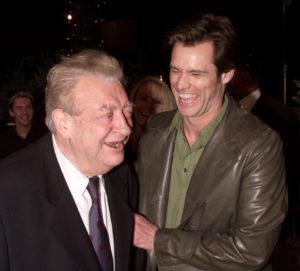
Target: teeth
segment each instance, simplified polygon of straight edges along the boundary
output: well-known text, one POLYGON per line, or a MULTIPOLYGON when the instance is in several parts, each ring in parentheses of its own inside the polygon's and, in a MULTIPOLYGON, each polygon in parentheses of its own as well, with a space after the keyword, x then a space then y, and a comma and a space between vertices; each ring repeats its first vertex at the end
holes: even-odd
POLYGON ((179 98, 180 98, 185 102, 191 102, 195 100, 197 96, 196 94, 182 93, 184 94, 178 94, 179 98))
POLYGON ((109 142, 105 144, 112 148, 118 149, 122 147, 123 147, 123 143, 121 142, 109 142))
POLYGON ((119 143, 113 143, 113 145, 115 148, 119 148, 121 144, 119 143))
POLYGON ((178 94, 179 97, 183 99, 192 99, 196 97, 196 95, 194 94, 185 93, 183 94, 178 94))

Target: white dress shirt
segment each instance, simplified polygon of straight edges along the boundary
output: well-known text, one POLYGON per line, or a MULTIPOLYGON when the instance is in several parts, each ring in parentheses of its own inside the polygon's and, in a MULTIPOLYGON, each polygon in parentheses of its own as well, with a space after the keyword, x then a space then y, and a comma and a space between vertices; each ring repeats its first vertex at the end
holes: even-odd
MULTIPOLYGON (((89 234, 89 211, 92 205, 92 200, 87 188, 89 181, 88 177, 81 173, 64 155, 59 148, 56 142, 54 135, 52 135, 53 145, 56 157, 70 191, 74 200, 83 222, 86 229, 89 234)), ((99 191, 98 191, 101 201, 101 209, 104 223, 106 227, 108 232, 110 245, 112 252, 113 261, 115 267, 114 247, 114 243, 112 225, 107 196, 102 175, 99 175, 100 182, 99 183, 99 191)))

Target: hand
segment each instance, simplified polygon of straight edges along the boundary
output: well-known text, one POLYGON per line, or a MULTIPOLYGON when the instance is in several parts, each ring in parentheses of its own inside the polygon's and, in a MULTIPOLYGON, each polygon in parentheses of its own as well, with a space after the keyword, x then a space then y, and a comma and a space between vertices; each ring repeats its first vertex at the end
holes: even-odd
POLYGON ((134 219, 135 223, 134 228, 134 245, 137 247, 148 250, 153 250, 154 248, 154 239, 156 232, 159 228, 157 226, 151 223, 144 217, 138 214, 135 214, 134 219))

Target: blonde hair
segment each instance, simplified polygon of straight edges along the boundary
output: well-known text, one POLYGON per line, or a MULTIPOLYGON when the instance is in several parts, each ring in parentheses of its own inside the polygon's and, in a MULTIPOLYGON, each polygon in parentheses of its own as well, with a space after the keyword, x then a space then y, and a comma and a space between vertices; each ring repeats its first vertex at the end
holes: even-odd
POLYGON ((52 67, 47 76, 47 83, 45 91, 46 117, 46 124, 51 132, 55 132, 55 128, 52 119, 52 111, 59 108, 70 114, 74 113, 73 110, 73 89, 78 80, 81 75, 89 74, 102 77, 103 79, 115 81, 115 80, 123 82, 123 71, 118 61, 113 57, 102 51, 87 49, 89 50, 84 50, 76 54, 69 57, 63 56, 61 62, 52 67))
POLYGON ((177 108, 175 100, 171 90, 167 84, 164 81, 157 77, 153 76, 149 76, 142 78, 135 86, 131 92, 129 98, 132 103, 135 103, 136 96, 138 92, 142 85, 149 82, 159 86, 161 89, 161 94, 163 105, 163 111, 169 111, 177 108))

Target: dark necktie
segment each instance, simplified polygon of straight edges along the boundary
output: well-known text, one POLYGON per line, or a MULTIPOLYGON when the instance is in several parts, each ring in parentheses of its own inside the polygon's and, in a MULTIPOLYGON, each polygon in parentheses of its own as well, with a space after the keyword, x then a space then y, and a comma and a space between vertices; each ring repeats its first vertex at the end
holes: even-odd
POLYGON ((99 179, 98 175, 93 177, 89 178, 89 183, 87 187, 88 192, 89 192, 92 199, 92 205, 89 212, 89 225, 90 237, 101 266, 104 271, 113 271, 113 263, 110 245, 107 230, 103 222, 102 214, 101 209, 101 202, 98 191, 99 185, 99 179))

